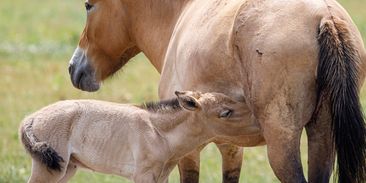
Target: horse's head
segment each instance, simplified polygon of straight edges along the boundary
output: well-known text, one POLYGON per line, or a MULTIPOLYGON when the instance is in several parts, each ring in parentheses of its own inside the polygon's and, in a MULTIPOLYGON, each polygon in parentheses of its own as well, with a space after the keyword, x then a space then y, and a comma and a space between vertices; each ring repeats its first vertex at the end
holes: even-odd
POLYGON ((105 0, 87 0, 85 6, 87 13, 87 20, 86 25, 80 39, 79 44, 74 53, 70 61, 69 71, 73 85, 77 88, 86 91, 94 91, 99 90, 100 82, 117 71, 133 57, 140 52, 129 36, 129 22, 127 18, 127 10, 123 10, 124 6, 122 6, 123 1, 105 0))

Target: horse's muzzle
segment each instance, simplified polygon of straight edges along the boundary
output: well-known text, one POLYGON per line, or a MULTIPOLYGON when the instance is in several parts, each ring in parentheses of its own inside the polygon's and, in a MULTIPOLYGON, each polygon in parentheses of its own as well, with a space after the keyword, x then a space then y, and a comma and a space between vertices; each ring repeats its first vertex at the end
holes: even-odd
POLYGON ((91 92, 96 91, 100 88, 100 84, 97 80, 95 76, 95 71, 93 67, 88 62, 83 50, 79 48, 77 48, 74 53, 70 61, 69 70, 70 77, 72 82, 73 86, 81 90, 91 92))

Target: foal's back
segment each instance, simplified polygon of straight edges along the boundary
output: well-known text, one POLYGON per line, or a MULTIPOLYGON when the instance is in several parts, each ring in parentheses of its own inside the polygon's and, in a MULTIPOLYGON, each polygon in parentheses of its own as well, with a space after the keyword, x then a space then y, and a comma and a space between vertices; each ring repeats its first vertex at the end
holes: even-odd
MULTIPOLYGON (((43 131, 39 134, 39 138, 45 137, 51 135, 45 132, 52 133, 52 137, 59 133, 58 132, 71 135, 71 133, 88 129, 90 130, 96 126, 105 127, 109 126, 113 128, 117 126, 121 127, 125 123, 133 121, 134 116, 144 112, 143 110, 133 105, 123 104, 93 100, 66 100, 64 101, 60 101, 45 107, 29 116, 22 123, 27 123, 28 121, 32 121, 32 128, 38 137, 38 130, 43 131)), ((99 134, 96 132, 89 132, 95 135, 99 134)))
POLYGON ((39 142, 46 142, 49 146, 54 148, 59 154, 67 165, 69 160, 73 164, 100 172, 104 173, 121 175, 126 177, 130 177, 134 170, 134 162, 132 154, 133 149, 132 145, 139 135, 139 129, 144 128, 146 131, 146 121, 141 120, 143 116, 148 114, 145 110, 132 105, 115 103, 93 100, 67 100, 58 102, 43 108, 26 118, 23 122, 22 126, 31 126, 32 132, 39 142))

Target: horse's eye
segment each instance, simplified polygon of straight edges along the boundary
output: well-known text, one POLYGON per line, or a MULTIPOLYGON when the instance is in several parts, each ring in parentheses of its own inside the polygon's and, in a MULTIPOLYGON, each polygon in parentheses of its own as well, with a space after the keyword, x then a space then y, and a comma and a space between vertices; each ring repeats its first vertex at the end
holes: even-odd
POLYGON ((87 2, 85 2, 85 7, 88 12, 93 6, 94 5, 92 5, 87 2))

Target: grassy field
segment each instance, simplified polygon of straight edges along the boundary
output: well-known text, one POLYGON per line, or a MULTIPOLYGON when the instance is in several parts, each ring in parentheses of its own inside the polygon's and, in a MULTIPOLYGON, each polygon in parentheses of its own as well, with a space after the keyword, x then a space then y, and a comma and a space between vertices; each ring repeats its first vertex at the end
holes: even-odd
MULTIPOLYGON (((84 24, 85 16, 82 0, 43 1, 35 0, 1 0, 0 7, 0 71, 1 75, 0 82, 0 183, 12 183, 25 182, 30 174, 31 162, 18 141, 17 129, 22 118, 43 106, 59 100, 69 99, 90 98, 119 102, 138 103, 144 101, 157 99, 157 85, 159 76, 143 55, 137 56, 120 72, 112 79, 105 82, 101 90, 95 93, 87 93, 79 91, 72 87, 67 71, 68 61, 76 45, 84 24)), ((271 170, 268 163, 265 146, 255 148, 246 148, 244 154, 244 162, 242 171, 241 182, 250 183, 278 182, 271 170)), ((214 145, 208 145, 202 153, 201 174, 201 182, 221 182, 221 160, 218 151, 214 145)), ((366 4, 366 0, 342 0, 341 2, 350 13, 366 41, 366 14, 364 10, 366 4)), ((79 171, 71 182, 75 183, 90 182, 129 182, 122 178, 85 171, 79 171)), ((306 170, 306 139, 302 139, 302 160, 306 170)), ((179 176, 175 169, 170 178, 170 182, 179 182, 179 176)), ((366 94, 363 89, 362 103, 366 105, 366 94)))

